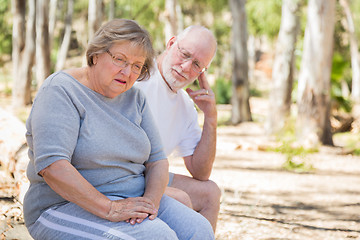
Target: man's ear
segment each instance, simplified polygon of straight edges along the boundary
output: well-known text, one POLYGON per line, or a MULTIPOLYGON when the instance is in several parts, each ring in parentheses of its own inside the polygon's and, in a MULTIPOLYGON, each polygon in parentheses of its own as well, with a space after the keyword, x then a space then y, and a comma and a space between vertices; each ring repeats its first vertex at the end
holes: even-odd
POLYGON ((166 48, 169 49, 170 49, 171 46, 175 43, 177 39, 176 36, 173 36, 167 43, 166 48))

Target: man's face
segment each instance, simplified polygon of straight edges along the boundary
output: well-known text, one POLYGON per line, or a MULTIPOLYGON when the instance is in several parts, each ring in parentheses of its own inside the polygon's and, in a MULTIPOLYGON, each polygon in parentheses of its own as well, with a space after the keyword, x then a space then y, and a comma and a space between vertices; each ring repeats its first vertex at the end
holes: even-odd
POLYGON ((177 59, 176 53, 174 54, 166 54, 164 57, 162 64, 163 76, 168 84, 172 90, 172 91, 176 92, 184 87, 189 84, 196 79, 197 76, 192 76, 190 79, 189 72, 185 72, 180 66, 179 64, 176 64, 176 57, 177 59))
POLYGON ((209 43, 211 41, 207 41, 206 37, 200 38, 197 33, 190 33, 186 37, 180 40, 172 39, 173 42, 168 43, 168 47, 162 62, 162 72, 163 76, 170 87, 174 92, 176 92, 187 85, 191 83, 203 72, 205 68, 210 62, 213 56, 214 51, 213 44, 209 43))

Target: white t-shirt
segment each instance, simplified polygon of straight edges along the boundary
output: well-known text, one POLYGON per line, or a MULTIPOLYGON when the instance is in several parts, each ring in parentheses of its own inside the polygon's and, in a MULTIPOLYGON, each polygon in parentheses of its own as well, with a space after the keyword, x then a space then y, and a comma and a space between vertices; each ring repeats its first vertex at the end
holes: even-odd
POLYGON ((194 105, 194 103, 187 93, 182 89, 175 93, 170 90, 163 79, 159 71, 156 63, 151 75, 150 79, 141 81, 135 83, 135 87, 141 89, 146 96, 148 102, 156 124, 159 130, 165 153, 168 156, 183 157, 192 155, 201 137, 201 130, 198 124, 198 115, 194 105))

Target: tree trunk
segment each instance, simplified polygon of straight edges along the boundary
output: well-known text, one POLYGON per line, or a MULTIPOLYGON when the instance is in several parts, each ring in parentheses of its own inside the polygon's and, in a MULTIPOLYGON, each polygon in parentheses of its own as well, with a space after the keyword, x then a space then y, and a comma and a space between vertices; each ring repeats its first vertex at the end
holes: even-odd
POLYGON ((12 0, 11 4, 12 4, 13 23, 12 38, 12 55, 13 69, 13 73, 12 73, 14 81, 17 77, 18 72, 18 68, 20 65, 20 55, 23 50, 25 46, 25 24, 26 4, 26 0, 12 0))
POLYGON ((308 19, 305 32, 304 47, 301 69, 299 78, 298 93, 298 107, 297 130, 299 141, 307 146, 312 146, 321 143, 329 145, 333 145, 330 121, 330 80, 332 63, 333 49, 333 40, 335 16, 335 0, 310 0, 308 7, 308 19))
POLYGON ((246 0, 230 0, 230 7, 232 10, 233 23, 232 26, 233 41, 232 45, 233 63, 232 86, 232 113, 231 120, 233 124, 237 124, 241 122, 247 121, 251 121, 251 117, 249 101, 250 91, 249 93, 248 70, 248 63, 247 40, 248 33, 247 32, 247 22, 246 17, 245 4, 246 0))
POLYGON ((110 20, 114 19, 115 13, 115 0, 110 0, 109 3, 109 18, 108 16, 109 20, 110 20))
POLYGON ((51 64, 50 54, 49 28, 48 24, 49 20, 49 0, 37 0, 36 5, 37 5, 36 24, 36 73, 37 87, 39 88, 42 84, 45 79, 50 75, 50 62, 51 64))
MULTIPOLYGON (((30 91, 32 76, 32 67, 34 63, 35 47, 35 12, 36 4, 35 0, 29 0, 28 11, 28 15, 26 29, 26 34, 25 45, 21 45, 22 41, 16 38, 22 35, 18 33, 18 19, 14 20, 14 23, 16 22, 16 26, 14 25, 13 32, 15 32, 15 41, 13 41, 15 52, 13 55, 15 57, 15 61, 13 66, 14 70, 13 88, 12 97, 12 102, 14 110, 23 107, 28 104, 31 104, 31 91, 30 91)), ((13 0, 13 5, 14 17, 17 18, 19 13, 25 13, 26 5, 26 1, 20 0, 13 0)), ((21 17, 20 19, 25 20, 25 17, 21 17)), ((25 23, 21 23, 21 25, 25 23)))
POLYGON ((272 74, 272 88, 270 94, 270 110, 266 130, 271 134, 276 133, 283 129, 290 114, 291 102, 291 97, 294 73, 294 54, 297 36, 299 31, 300 24, 299 17, 302 0, 283 0, 282 7, 282 13, 281 24, 276 47, 276 52, 272 74))
POLYGON ((169 41, 170 38, 177 35, 178 31, 177 24, 177 12, 176 10, 177 0, 166 0, 165 3, 165 42, 169 41))
POLYGON ((60 49, 58 53, 56 67, 56 71, 58 71, 64 68, 64 66, 66 59, 68 51, 70 45, 72 28, 72 24, 73 6, 73 0, 68 0, 67 10, 67 14, 65 20, 65 31, 62 43, 60 49))
POLYGON ((56 12, 57 6, 57 0, 51 0, 50 2, 49 19, 49 35, 50 49, 52 49, 52 46, 51 48, 53 42, 54 32, 56 24, 57 16, 56 12))
POLYGON ((102 0, 89 0, 88 11, 88 40, 92 39, 95 33, 101 25, 102 23, 102 0))
POLYGON ((354 23, 349 4, 348 0, 340 0, 340 3, 344 10, 345 15, 346 17, 347 23, 345 26, 349 34, 350 42, 351 61, 352 73, 352 90, 351 95, 354 101, 358 103, 360 103, 360 61, 358 49, 358 44, 356 36, 354 23))
POLYGON ((184 23, 183 17, 181 5, 180 6, 179 1, 176 1, 176 9, 177 23, 177 27, 178 33, 181 32, 184 28, 184 26, 183 21, 184 23))

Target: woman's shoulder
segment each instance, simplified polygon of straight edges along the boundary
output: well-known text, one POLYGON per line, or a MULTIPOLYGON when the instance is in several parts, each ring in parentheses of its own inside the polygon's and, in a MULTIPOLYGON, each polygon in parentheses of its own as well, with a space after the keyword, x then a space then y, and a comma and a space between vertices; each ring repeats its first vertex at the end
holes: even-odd
POLYGON ((63 71, 58 71, 53 73, 49 76, 47 78, 42 85, 42 87, 55 86, 59 86, 68 84, 73 82, 74 78, 69 74, 63 71))
POLYGON ((144 93, 137 87, 136 86, 132 86, 128 91, 126 91, 127 96, 131 98, 135 98, 137 100, 135 101, 140 101, 140 102, 144 101, 145 97, 144 93))
POLYGON ((59 71, 52 74, 48 77, 47 78, 40 87, 39 90, 36 95, 36 98, 40 97, 38 96, 56 95, 60 94, 62 96, 66 95, 69 96, 75 96, 79 95, 80 92, 83 92, 83 88, 79 82, 71 75, 64 71, 59 71))
POLYGON ((52 74, 48 77, 47 78, 39 89, 53 88, 68 89, 81 89, 82 87, 77 77, 79 77, 74 70, 72 69, 68 69, 70 70, 64 70, 58 71, 52 74))

